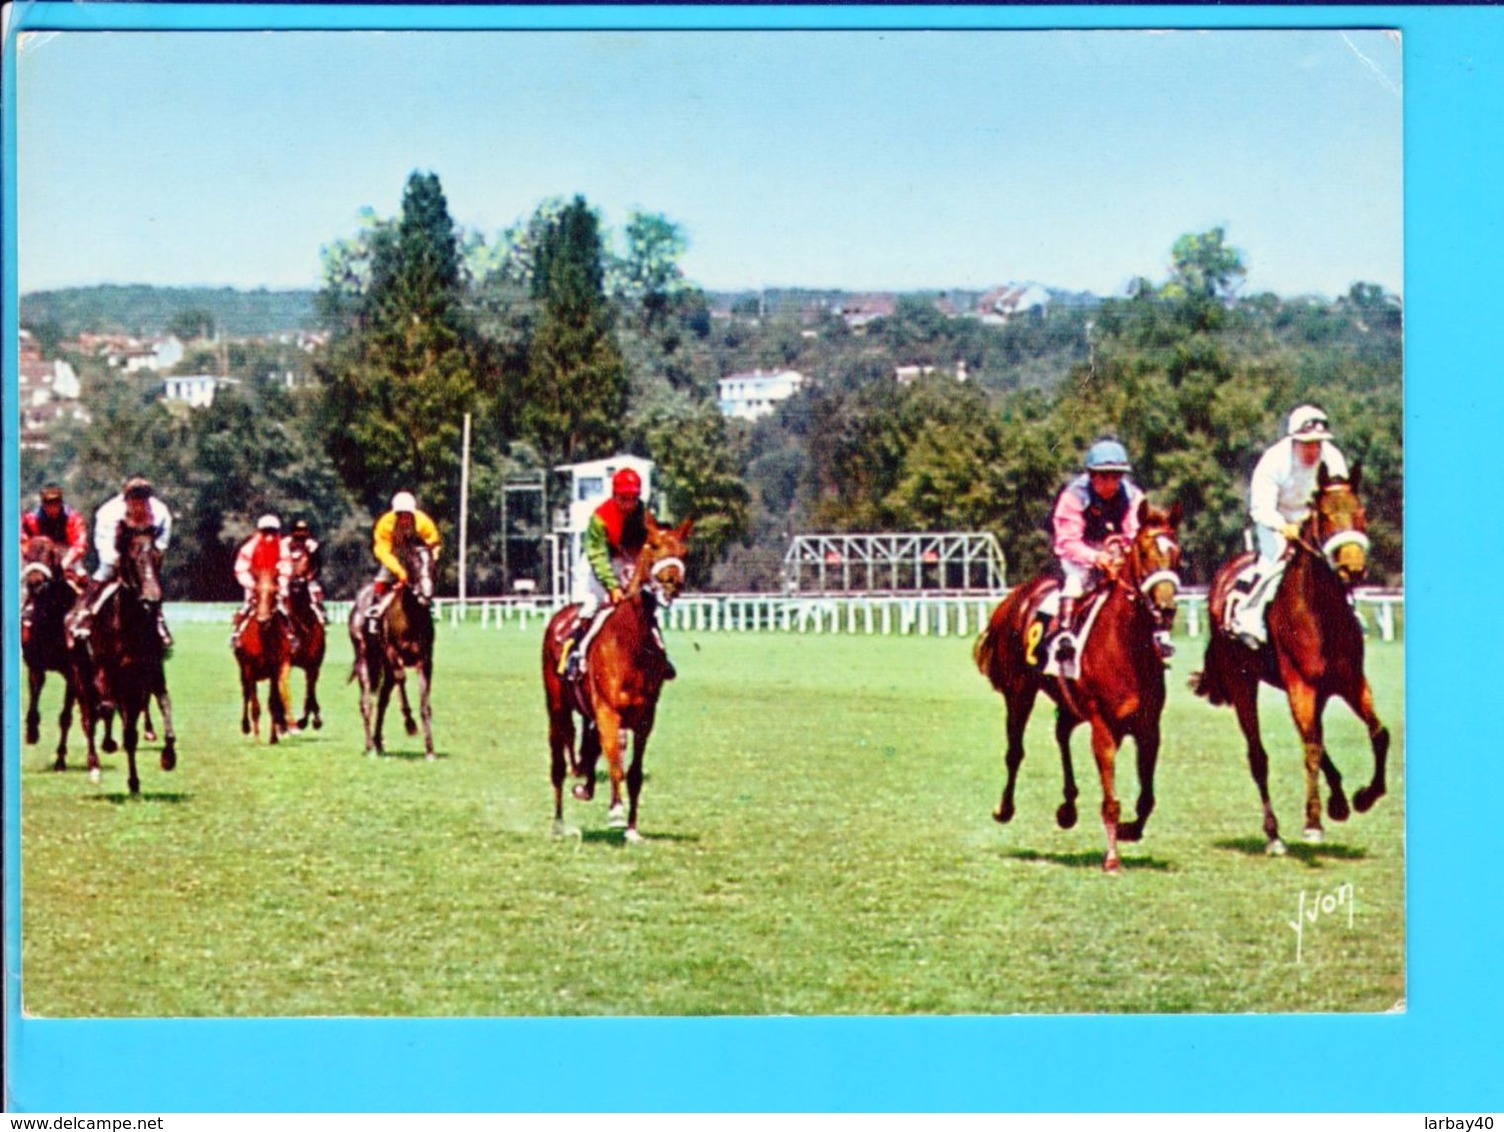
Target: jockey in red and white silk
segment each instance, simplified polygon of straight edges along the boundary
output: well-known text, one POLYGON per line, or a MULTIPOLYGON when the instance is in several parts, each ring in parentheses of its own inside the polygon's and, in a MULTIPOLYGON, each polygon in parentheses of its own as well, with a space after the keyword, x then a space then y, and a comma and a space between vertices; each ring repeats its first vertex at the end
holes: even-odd
POLYGON ((22 513, 20 537, 23 545, 32 538, 45 537, 65 549, 61 563, 65 572, 80 581, 84 572, 83 563, 88 547, 88 530, 86 520, 80 512, 65 503, 61 487, 56 484, 47 484, 39 494, 39 507, 22 513))

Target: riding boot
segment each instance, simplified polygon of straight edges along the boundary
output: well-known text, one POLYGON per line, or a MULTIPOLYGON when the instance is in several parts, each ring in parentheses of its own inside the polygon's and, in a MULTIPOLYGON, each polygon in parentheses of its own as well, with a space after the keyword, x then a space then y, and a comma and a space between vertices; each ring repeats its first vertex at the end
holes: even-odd
POLYGON ((380 636, 380 618, 382 610, 385 588, 384 584, 378 581, 375 588, 372 599, 365 612, 364 631, 367 637, 375 638, 380 636))
POLYGON ((1076 599, 1072 596, 1061 596, 1058 621, 1053 637, 1051 655, 1055 672, 1068 679, 1075 679, 1078 673, 1077 654, 1077 646, 1073 632, 1074 628, 1076 599))
POLYGON ((282 614, 287 629, 288 651, 294 655, 301 650, 301 640, 296 629, 296 624, 288 606, 285 598, 280 598, 278 604, 278 612, 282 614))
POLYGON ((1175 648, 1170 639, 1170 632, 1166 630, 1157 630, 1154 635, 1155 644, 1159 655, 1168 668, 1169 659, 1175 655, 1175 648))
POLYGON ((243 607, 237 610, 232 620, 232 631, 229 641, 232 649, 237 645, 249 611, 248 607, 243 607))
POLYGON ((652 631, 652 636, 660 651, 662 661, 664 668, 664 681, 674 680, 677 675, 677 671, 668 655, 665 643, 660 629, 655 625, 652 631))
POLYGON ((73 641, 85 641, 91 635, 93 607, 103 586, 102 582, 90 577, 87 582, 84 592, 68 615, 65 623, 73 641))
POLYGON ((170 650, 173 646, 174 642, 166 624, 164 611, 159 605, 155 612, 157 631, 164 650, 170 650))
POLYGON ((574 628, 562 646, 558 672, 567 682, 580 678, 583 666, 583 656, 580 646, 588 629, 588 622, 580 621, 574 628))

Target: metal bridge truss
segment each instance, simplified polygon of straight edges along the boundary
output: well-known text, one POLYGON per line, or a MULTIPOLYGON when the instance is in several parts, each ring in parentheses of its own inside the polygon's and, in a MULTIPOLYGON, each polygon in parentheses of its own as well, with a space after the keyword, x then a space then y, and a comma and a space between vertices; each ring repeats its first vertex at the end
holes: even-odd
POLYGON ((998 592, 1005 588, 1004 556, 996 537, 989 533, 948 532, 896 534, 810 534, 793 536, 784 560, 784 587, 788 593, 887 593, 923 591, 972 592, 998 592))

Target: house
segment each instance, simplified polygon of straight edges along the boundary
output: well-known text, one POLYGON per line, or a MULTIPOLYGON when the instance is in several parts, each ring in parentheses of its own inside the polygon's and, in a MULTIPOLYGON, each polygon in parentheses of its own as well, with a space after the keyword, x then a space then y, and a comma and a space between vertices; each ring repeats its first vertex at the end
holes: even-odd
POLYGON ((719 381, 718 406, 724 416, 740 419, 751 420, 771 414, 776 403, 792 397, 805 383, 805 376, 795 370, 780 370, 765 372, 758 369, 750 372, 735 373, 719 381))
POLYGON ((1043 286, 1033 283, 1020 284, 1010 283, 985 293, 977 302, 976 312, 983 322, 997 324, 1005 323, 1020 315, 1033 312, 1043 314, 1047 309, 1051 300, 1049 293, 1043 286))
MULTIPOLYGON (((935 365, 909 365, 895 367, 894 375, 896 380, 901 384, 907 385, 921 377, 929 376, 937 372, 935 365)), ((959 382, 964 382, 968 380, 968 374, 965 359, 957 359, 954 377, 959 382)))
POLYGON ((207 374, 181 376, 168 376, 163 383, 163 397, 169 401, 184 403, 193 408, 209 407, 219 389, 240 384, 239 379, 207 374))
POLYGON ((890 317, 896 309, 896 296, 892 294, 849 295, 834 305, 833 312, 840 316, 852 330, 861 330, 876 319, 890 317))

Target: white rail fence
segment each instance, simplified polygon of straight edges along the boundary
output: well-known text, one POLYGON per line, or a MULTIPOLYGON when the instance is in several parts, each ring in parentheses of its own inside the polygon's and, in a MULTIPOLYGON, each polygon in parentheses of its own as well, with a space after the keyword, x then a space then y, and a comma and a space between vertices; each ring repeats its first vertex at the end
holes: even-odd
MULTIPOLYGON (((975 636, 980 632, 1004 593, 930 593, 800 596, 761 594, 686 594, 674 603, 664 620, 669 631, 864 634, 932 636, 975 636)), ((540 631, 557 606, 547 598, 504 598, 436 599, 441 619, 451 625, 474 624, 495 630, 540 631)), ((1390 642, 1403 635, 1403 591, 1368 589, 1356 594, 1356 608, 1369 635, 1390 642)), ((1207 619, 1205 592, 1192 590, 1181 593, 1175 631, 1195 639, 1204 633, 1207 619)), ((228 625, 234 605, 177 604, 168 606, 168 618, 190 621, 222 620, 228 625)), ((332 625, 341 625, 349 616, 350 602, 335 602, 328 605, 332 625)))

